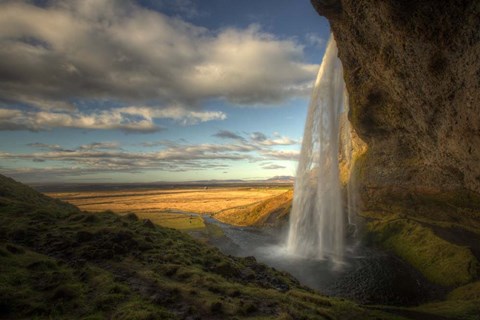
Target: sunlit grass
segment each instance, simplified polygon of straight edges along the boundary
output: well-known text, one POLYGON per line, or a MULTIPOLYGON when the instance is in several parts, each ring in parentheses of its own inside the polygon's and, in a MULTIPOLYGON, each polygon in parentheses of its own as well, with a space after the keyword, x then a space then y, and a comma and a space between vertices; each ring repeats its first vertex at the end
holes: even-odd
POLYGON ((117 213, 135 212, 136 214, 171 211, 178 211, 202 214, 211 214, 237 207, 241 207, 250 205, 284 193, 288 189, 284 188, 249 188, 245 187, 241 188, 214 188, 206 189, 200 188, 194 189, 128 190, 116 191, 51 193, 46 195, 64 200, 79 207, 80 209, 93 212, 98 212, 111 210, 117 213))
POLYGON ((110 210, 122 215, 134 212, 140 219, 148 219, 161 226, 187 231, 206 228, 203 218, 196 214, 217 214, 216 218, 224 222, 239 225, 253 225, 261 222, 267 218, 269 213, 278 211, 282 216, 288 213, 293 192, 287 187, 258 187, 254 188, 248 187, 223 187, 215 188, 139 190, 127 190, 92 192, 88 191, 80 192, 50 193, 50 196, 66 201, 77 206, 81 209, 92 212, 99 212, 110 210))
POLYGON ((167 213, 161 212, 157 213, 141 212, 137 214, 139 218, 151 220, 154 223, 161 226, 181 230, 201 229, 206 227, 203 218, 200 216, 191 214, 171 213, 167 213))
POLYGON ((224 210, 214 215, 215 218, 223 222, 240 226, 246 226, 261 225, 267 223, 275 224, 279 220, 285 217, 290 212, 293 196, 293 190, 288 190, 279 195, 267 199, 260 202, 244 206, 224 210))

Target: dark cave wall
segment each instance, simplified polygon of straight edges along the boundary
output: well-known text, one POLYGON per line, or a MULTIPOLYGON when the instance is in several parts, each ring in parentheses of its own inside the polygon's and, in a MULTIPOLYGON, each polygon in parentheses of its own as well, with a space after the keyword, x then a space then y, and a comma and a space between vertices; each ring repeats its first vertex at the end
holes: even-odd
POLYGON ((365 210, 390 206, 393 199, 408 200, 415 204, 422 195, 433 196, 440 195, 437 200, 456 203, 461 202, 467 207, 480 207, 480 1, 440 1, 436 0, 414 1, 386 0, 311 0, 315 10, 329 20, 339 49, 339 55, 344 67, 346 84, 350 95, 350 120, 359 135, 368 145, 368 151, 358 164, 360 191, 365 210))

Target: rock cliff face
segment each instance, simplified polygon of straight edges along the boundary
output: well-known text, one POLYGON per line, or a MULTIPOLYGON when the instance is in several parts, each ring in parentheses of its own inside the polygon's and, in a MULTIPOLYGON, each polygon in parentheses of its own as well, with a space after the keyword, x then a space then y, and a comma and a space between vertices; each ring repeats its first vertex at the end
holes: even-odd
MULTIPOLYGON (((417 213, 422 211, 421 207, 428 207, 427 198, 438 209, 445 208, 444 203, 475 212, 480 206, 480 2, 456 0, 439 1, 435 0, 418 1, 408 0, 312 0, 315 9, 330 21, 345 71, 345 79, 350 98, 350 111, 349 118, 358 134, 368 144, 368 151, 359 161, 357 166, 364 209, 368 210, 392 208, 397 203, 410 203, 417 213)), ((431 205, 428 213, 434 215, 443 210, 433 210, 431 205)), ((439 213, 439 217, 449 219, 439 213)))

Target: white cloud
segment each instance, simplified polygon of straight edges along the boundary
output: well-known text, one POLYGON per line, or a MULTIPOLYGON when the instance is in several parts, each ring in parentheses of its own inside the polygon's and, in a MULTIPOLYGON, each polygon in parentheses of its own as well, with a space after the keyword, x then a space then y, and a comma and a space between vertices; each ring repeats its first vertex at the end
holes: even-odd
POLYGON ((298 160, 298 159, 300 152, 297 150, 265 150, 260 153, 267 159, 284 160, 298 160))
POLYGON ((267 140, 267 136, 263 133, 259 132, 252 132, 250 136, 253 141, 257 142, 261 142, 267 140))
POLYGON ((312 33, 307 33, 305 36, 305 38, 310 45, 320 48, 324 47, 326 44, 326 40, 320 37, 316 34, 312 33))
POLYGON ((298 144, 298 141, 287 137, 278 137, 280 138, 272 139, 265 139, 261 141, 257 142, 260 144, 266 146, 276 146, 285 145, 283 146, 289 145, 293 145, 298 144))
POLYGON ((278 160, 296 160, 299 152, 295 150, 274 150, 275 145, 268 145, 254 144, 246 139, 233 139, 234 143, 222 144, 205 143, 201 144, 193 144, 164 140, 155 142, 145 143, 145 146, 158 148, 157 150, 145 152, 132 151, 123 149, 117 142, 108 141, 104 142, 94 142, 78 146, 74 148, 68 148, 55 144, 48 144, 36 142, 28 145, 38 150, 30 153, 22 153, 0 152, 0 158, 6 163, 20 160, 41 163, 41 168, 33 166, 29 169, 24 167, 6 170, 11 176, 22 177, 28 173, 40 177, 47 174, 68 175, 68 168, 74 168, 70 175, 77 175, 102 172, 141 172, 149 170, 164 171, 170 172, 213 169, 219 168, 224 169, 229 167, 232 161, 241 161, 258 162, 262 168, 267 170, 284 169, 283 165, 274 163, 278 160), (50 162, 61 163, 54 168, 48 166, 50 162))
POLYGON ((193 111, 180 108, 172 107, 165 109, 157 109, 153 107, 127 107, 113 109, 96 111, 89 113, 82 113, 78 111, 69 113, 63 112, 41 111, 23 111, 11 109, 0 109, 0 130, 25 130, 38 131, 61 127, 66 128, 72 128, 104 130, 121 130, 126 132, 139 133, 146 133, 159 131, 163 129, 154 123, 154 119, 172 119, 183 125, 190 125, 202 122, 226 119, 226 115, 222 112, 214 111, 193 111))
POLYGON ((18 117, 22 115, 22 112, 18 110, 8 109, 0 109, 0 121, 7 120, 18 117))
POLYGON ((64 148, 60 146, 40 143, 34 143, 29 145, 43 151, 30 153, 16 153, 0 152, 0 159, 7 161, 30 160, 36 163, 42 163, 41 167, 26 167, 2 168, 2 173, 21 179, 27 179, 31 181, 38 181, 63 176, 78 176, 96 173, 118 172, 133 173, 143 172, 149 170, 175 172, 204 170, 209 169, 224 169, 229 167, 228 161, 238 161, 251 159, 253 155, 249 154, 252 148, 240 145, 215 145, 211 144, 191 145, 180 145, 173 143, 168 147, 162 150, 154 152, 134 152, 122 150, 116 143, 95 142, 87 145, 83 145, 73 149, 64 148), (49 162, 61 163, 61 165, 56 164, 55 167, 48 166, 49 162))
POLYGON ((159 118, 174 120, 184 125, 189 125, 196 124, 200 122, 204 122, 216 120, 225 120, 227 117, 225 113, 218 111, 197 111, 187 110, 182 107, 173 106, 160 109, 161 108, 147 107, 129 107, 121 108, 114 111, 124 114, 140 116, 146 119, 159 118))
MULTIPOLYGON (((318 67, 303 63, 303 47, 293 40, 281 39, 262 31, 259 26, 253 25, 245 29, 226 29, 215 32, 163 14, 137 6, 127 1, 94 0, 72 1, 48 1, 47 8, 36 7, 27 1, 8 1, 0 3, 0 100, 22 102, 44 110, 70 110, 75 107, 69 102, 71 98, 80 99, 110 99, 138 104, 154 99, 160 101, 159 109, 176 103, 193 107, 209 98, 224 98, 233 103, 245 104, 274 103, 293 96, 306 94, 318 67)), ((135 125, 148 130, 148 123, 135 125)), ((202 114, 193 116, 194 121, 200 121, 202 114)), ((60 122, 63 118, 58 120, 50 119, 51 124, 60 122)), ((99 119, 83 119, 93 122, 99 119)), ((81 122, 78 118, 70 121, 81 122)))
POLYGON ((272 165, 267 165, 262 167, 263 169, 272 170, 283 169, 287 167, 281 165, 271 164, 272 165))
POLYGON ((238 134, 228 130, 219 130, 218 132, 213 135, 214 136, 223 139, 228 139, 245 141, 245 138, 238 134))
POLYGON ((79 149, 84 150, 98 150, 96 149, 105 150, 116 149, 120 149, 119 143, 117 142, 94 142, 92 143, 79 146, 79 149))
POLYGON ((57 144, 49 144, 41 143, 35 142, 37 143, 30 143, 26 145, 28 146, 42 150, 59 151, 65 151, 66 149, 57 144))
POLYGON ((265 134, 261 132, 253 132, 245 137, 239 134, 226 130, 220 130, 212 136, 224 139, 240 140, 247 145, 256 146, 259 150, 261 147, 272 146, 283 146, 296 145, 300 142, 285 136, 282 136, 276 132, 273 133, 273 138, 270 138, 265 134), (250 140, 248 142, 247 136, 250 140))
POLYGON ((26 145, 41 150, 60 152, 75 152, 79 150, 81 151, 102 150, 121 150, 120 146, 118 142, 95 142, 83 145, 78 146, 78 148, 74 149, 68 149, 61 146, 57 144, 48 144, 36 142, 37 143, 30 143, 26 145))

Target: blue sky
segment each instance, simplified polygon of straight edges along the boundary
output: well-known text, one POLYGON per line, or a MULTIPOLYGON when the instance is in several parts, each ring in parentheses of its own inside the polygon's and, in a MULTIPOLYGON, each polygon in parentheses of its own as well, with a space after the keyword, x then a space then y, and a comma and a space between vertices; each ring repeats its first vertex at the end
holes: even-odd
POLYGON ((328 22, 316 14, 309 1, 276 0, 237 1, 225 0, 145 0, 131 1, 97 0, 67 1, 53 0, 49 1, 0 1, 0 172, 25 182, 129 182, 184 181, 215 179, 262 179, 280 175, 294 175, 304 125, 309 94, 329 36, 328 22))

